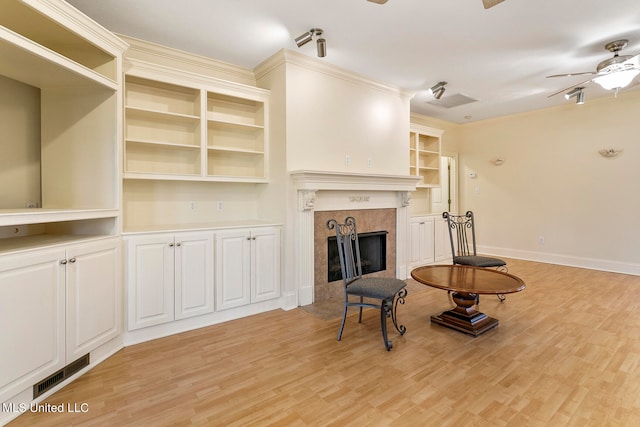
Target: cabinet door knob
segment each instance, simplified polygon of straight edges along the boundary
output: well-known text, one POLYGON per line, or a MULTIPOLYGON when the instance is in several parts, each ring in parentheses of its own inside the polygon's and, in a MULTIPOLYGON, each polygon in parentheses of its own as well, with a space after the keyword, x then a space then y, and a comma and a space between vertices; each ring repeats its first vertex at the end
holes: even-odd
POLYGON ((180 247, 181 245, 180 241, 179 243, 176 243, 176 246, 180 247))
POLYGON ((174 245, 175 244, 171 243, 170 242, 169 247, 174 247, 174 245))
POLYGON ((61 266, 62 265, 66 265, 68 261, 65 259, 64 259, 60 261, 61 266))
POLYGON ((71 258, 69 261, 70 263, 74 263, 76 262, 76 258, 74 257, 75 258, 71 258))

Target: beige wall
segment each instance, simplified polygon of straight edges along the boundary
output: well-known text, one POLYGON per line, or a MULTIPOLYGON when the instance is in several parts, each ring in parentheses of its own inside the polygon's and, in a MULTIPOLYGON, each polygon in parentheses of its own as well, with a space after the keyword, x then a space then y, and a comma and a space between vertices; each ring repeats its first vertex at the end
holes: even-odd
POLYGON ((591 100, 583 105, 572 103, 553 108, 460 126, 457 144, 460 156, 460 211, 472 210, 477 214, 479 244, 491 253, 575 265, 640 273, 640 228, 636 220, 640 207, 640 198, 637 187, 640 180, 640 142, 638 138, 638 121, 640 117, 640 91, 591 100), (603 158, 597 151, 609 148, 624 149, 623 153, 615 158, 603 158), (498 156, 506 160, 502 166, 496 166, 490 161, 498 156), (468 178, 467 172, 477 172, 477 179, 468 178), (539 243, 539 237, 544 237, 544 244, 539 243))
POLYGON ((341 172, 383 174, 408 174, 409 95, 356 76, 348 76, 339 70, 327 70, 320 62, 315 69, 297 62, 288 64, 287 73, 286 119, 287 123, 287 166, 289 170, 320 170, 341 172), (345 161, 345 155, 350 157, 349 165, 345 161))
POLYGON ((37 202, 39 207, 41 202, 40 161, 40 92, 37 88, 0 76, 0 127, 2 131, 0 139, 0 201, 0 209, 25 208, 25 202, 37 202))

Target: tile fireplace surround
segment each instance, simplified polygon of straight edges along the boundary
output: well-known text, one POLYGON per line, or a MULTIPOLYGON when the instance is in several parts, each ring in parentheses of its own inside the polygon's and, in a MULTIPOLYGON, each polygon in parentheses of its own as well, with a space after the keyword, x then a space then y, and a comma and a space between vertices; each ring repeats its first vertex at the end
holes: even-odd
MULTIPOLYGON (((303 306, 313 303, 316 298, 323 299, 334 295, 335 290, 329 289, 326 277, 326 237, 332 233, 324 225, 327 219, 334 218, 341 222, 349 215, 356 217, 359 232, 386 230, 390 232, 387 238, 387 270, 378 274, 403 279, 407 278, 407 243, 406 232, 408 224, 408 210, 411 192, 415 190, 418 178, 412 176, 361 174, 314 171, 298 171, 291 173, 297 198, 297 208, 295 226, 295 277, 297 285, 298 305, 303 306), (318 262, 322 262, 325 273, 318 273, 315 266, 318 262), (322 241, 322 246, 316 250, 316 241, 322 241), (315 232, 321 230, 323 235, 317 237, 315 232), (321 281, 316 279, 320 274, 324 274, 321 281)), ((338 285, 341 293, 341 282, 331 282, 338 285)))
POLYGON ((314 229, 314 302, 324 301, 328 299, 343 296, 343 284, 341 280, 328 283, 327 237, 335 236, 335 230, 328 230, 325 223, 330 219, 335 219, 341 224, 348 215, 355 218, 358 233, 377 231, 387 231, 386 246, 386 270, 370 274, 375 277, 396 277, 396 209, 388 208, 386 209, 370 209, 327 211, 315 212, 314 229))

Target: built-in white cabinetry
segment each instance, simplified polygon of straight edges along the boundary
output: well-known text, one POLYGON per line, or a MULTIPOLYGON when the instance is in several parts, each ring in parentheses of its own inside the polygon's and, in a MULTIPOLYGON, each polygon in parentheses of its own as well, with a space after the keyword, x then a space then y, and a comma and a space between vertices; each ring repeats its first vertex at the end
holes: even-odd
POLYGON ((133 233, 125 235, 127 271, 127 311, 129 342, 138 342, 257 313, 279 307, 281 284, 281 227, 277 225, 259 225, 219 228, 213 227, 189 231, 133 233))
POLYGON ((34 251, 26 254, 0 256, 0 325, 0 352, 2 356, 2 369, 0 369, 0 401, 4 401, 23 389, 29 387, 65 365, 65 270, 59 263, 65 256, 63 249, 34 251))
POLYGON ((421 177, 416 187, 421 188, 439 187, 440 183, 440 170, 441 140, 442 130, 415 124, 412 123, 409 136, 410 140, 410 162, 409 175, 421 177))
POLYGON ((214 308, 213 257, 213 232, 194 232, 149 234, 126 237, 127 253, 127 277, 128 331, 213 312, 214 308))
POLYGON ((447 222, 439 215, 426 215, 422 216, 411 217, 409 224, 409 234, 408 238, 409 246, 409 264, 411 270, 417 267, 436 263, 449 262, 452 258, 450 250, 450 241, 447 229, 447 222))
POLYGON ((419 217, 412 217, 409 224, 409 228, 410 260, 409 264, 411 269, 421 266, 433 263, 435 250, 434 245, 434 218, 431 216, 421 216, 419 217))
MULTIPOLYGON (((86 362, 93 365, 120 348, 121 321, 120 218, 120 160, 122 135, 122 56, 128 45, 62 0, 2 0, 0 10, 0 92, 7 96, 0 97, 0 126, 3 136, 0 140, 0 234, 0 353, 3 357, 0 372, 0 401, 30 402, 35 396, 34 385, 46 379, 48 384, 39 391, 44 392, 66 380, 76 369, 65 369, 79 357, 91 353, 86 362)), ((17 414, 2 412, 0 425, 17 414)))
POLYGON ((215 233, 216 249, 216 310, 222 310, 276 298, 280 297, 280 251, 281 231, 279 227, 263 227, 259 228, 222 230, 215 233))
POLYGON ((70 246, 66 251, 65 258, 61 263, 66 269, 66 354, 68 363, 87 353, 103 343, 117 336, 121 331, 122 302, 121 297, 121 238, 115 237, 102 240, 70 246))
POLYGON ((124 179, 187 180, 200 181, 267 182, 268 130, 268 107, 269 91, 262 89, 216 79, 129 59, 125 85, 125 128, 124 179))
POLYGON ((436 263, 445 262, 451 262, 452 260, 451 243, 449 234, 447 221, 440 215, 436 215, 434 218, 434 260, 436 263))
POLYGON ((0 323, 2 327, 0 334, 0 353, 3 357, 0 373, 0 402, 39 381, 119 335, 121 331, 120 264, 120 237, 113 237, 50 247, 45 249, 30 249, 12 253, 3 253, 0 257, 0 323))

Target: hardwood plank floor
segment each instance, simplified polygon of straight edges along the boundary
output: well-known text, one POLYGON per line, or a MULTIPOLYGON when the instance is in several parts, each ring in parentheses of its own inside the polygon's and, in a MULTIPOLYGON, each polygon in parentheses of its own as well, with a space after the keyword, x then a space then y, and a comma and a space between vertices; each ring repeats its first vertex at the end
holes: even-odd
POLYGON ((389 426, 634 426, 640 424, 640 277, 509 259, 509 271, 525 279, 526 291, 508 295, 504 304, 491 296, 482 296, 480 309, 501 322, 498 328, 476 338, 430 323, 430 316, 450 307, 446 292, 425 287, 409 294, 405 305, 399 307, 399 318, 408 330, 403 338, 391 333, 394 349, 385 351, 380 334, 378 311, 366 311, 363 324, 357 324, 356 310, 348 318, 342 342, 335 341, 340 319, 324 320, 301 309, 286 312, 278 310, 125 348, 47 400, 50 404, 87 404, 87 413, 26 413, 9 425, 14 426, 102 426, 106 425, 165 426, 207 425, 234 426, 284 425, 289 426, 389 426))

